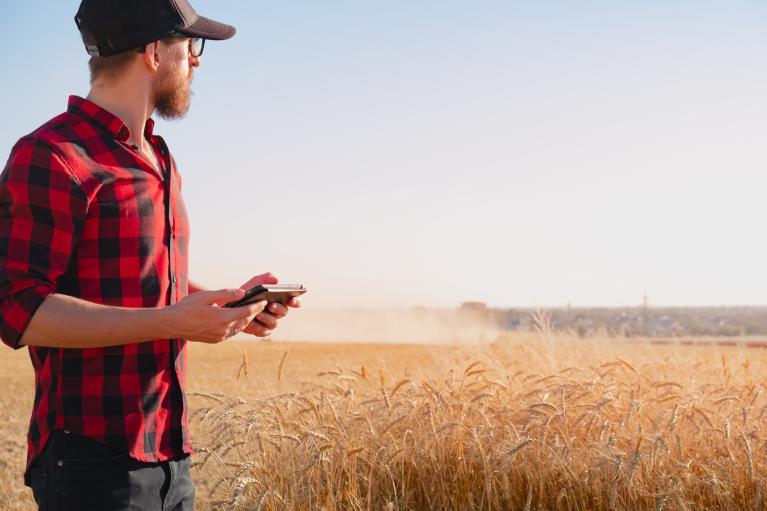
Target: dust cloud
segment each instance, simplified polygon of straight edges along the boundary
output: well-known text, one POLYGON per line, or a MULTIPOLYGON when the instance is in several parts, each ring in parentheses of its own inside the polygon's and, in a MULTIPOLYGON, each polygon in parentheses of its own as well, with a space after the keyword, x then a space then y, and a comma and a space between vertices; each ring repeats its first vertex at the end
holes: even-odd
MULTIPOLYGON (((484 343, 493 340, 502 330, 483 313, 453 309, 404 308, 374 309, 319 309, 308 307, 292 311, 281 323, 270 339, 277 341, 354 342, 365 343, 408 343, 431 344, 457 343, 466 344, 484 343)), ((254 339, 253 336, 237 335, 237 339, 254 339)))

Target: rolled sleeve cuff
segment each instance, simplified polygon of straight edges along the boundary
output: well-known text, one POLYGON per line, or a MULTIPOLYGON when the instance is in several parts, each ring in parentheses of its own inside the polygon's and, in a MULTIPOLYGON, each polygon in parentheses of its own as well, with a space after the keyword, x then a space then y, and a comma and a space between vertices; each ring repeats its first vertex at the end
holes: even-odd
POLYGON ((0 306, 0 337, 5 344, 14 349, 19 349, 23 347, 20 343, 21 338, 28 325, 37 309, 47 297, 55 292, 52 287, 37 283, 32 286, 8 296, 0 306))

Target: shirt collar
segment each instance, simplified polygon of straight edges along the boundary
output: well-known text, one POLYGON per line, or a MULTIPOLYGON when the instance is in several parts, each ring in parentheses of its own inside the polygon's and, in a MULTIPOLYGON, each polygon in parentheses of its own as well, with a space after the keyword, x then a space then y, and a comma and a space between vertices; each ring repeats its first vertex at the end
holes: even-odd
MULTIPOLYGON (((109 133, 119 141, 124 142, 130 138, 130 131, 121 119, 105 109, 86 99, 72 94, 69 98, 67 112, 76 114, 100 127, 109 133)), ((154 123, 153 119, 149 118, 146 122, 145 127, 145 137, 151 137, 153 133, 154 123)))

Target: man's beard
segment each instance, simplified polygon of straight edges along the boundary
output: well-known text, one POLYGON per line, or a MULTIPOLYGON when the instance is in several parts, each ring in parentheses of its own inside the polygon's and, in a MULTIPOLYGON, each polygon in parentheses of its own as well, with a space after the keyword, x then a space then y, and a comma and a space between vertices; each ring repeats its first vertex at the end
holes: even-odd
POLYGON ((179 73, 177 66, 169 66, 158 79, 155 85, 154 96, 155 109, 161 118, 168 120, 180 119, 186 114, 190 106, 191 94, 190 86, 193 76, 193 71, 190 67, 188 76, 184 76, 179 73))

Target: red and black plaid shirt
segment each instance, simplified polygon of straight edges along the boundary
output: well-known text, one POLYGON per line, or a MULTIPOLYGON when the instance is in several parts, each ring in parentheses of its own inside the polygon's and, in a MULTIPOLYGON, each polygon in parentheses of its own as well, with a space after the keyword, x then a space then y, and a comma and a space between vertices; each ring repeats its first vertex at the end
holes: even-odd
MULTIPOLYGON (((129 130, 120 119, 86 99, 70 96, 68 110, 17 142, 0 177, 0 338, 12 348, 21 348, 19 341, 34 312, 50 293, 59 293, 101 304, 137 308, 156 308, 175 303, 188 294, 187 272, 189 225, 181 191, 181 178, 163 139, 152 133, 153 120, 146 121, 145 134, 160 161, 162 175, 128 144, 129 130)), ((190 451, 185 392, 186 352, 184 339, 155 339, 139 343, 92 349, 27 348, 35 371, 35 395, 28 436, 27 467, 42 450, 51 432, 56 429, 91 437, 143 461, 162 461, 190 451)))

